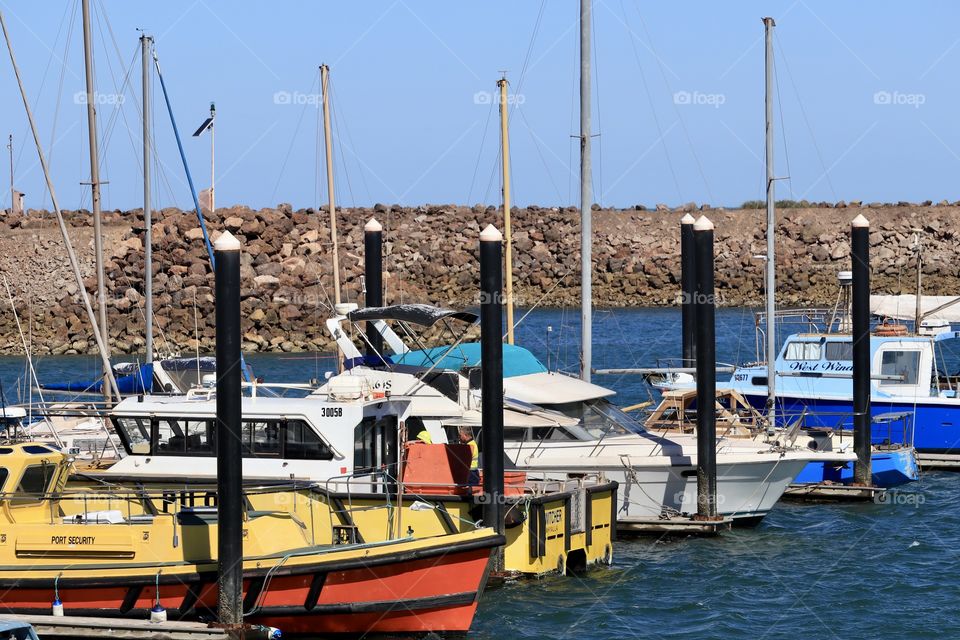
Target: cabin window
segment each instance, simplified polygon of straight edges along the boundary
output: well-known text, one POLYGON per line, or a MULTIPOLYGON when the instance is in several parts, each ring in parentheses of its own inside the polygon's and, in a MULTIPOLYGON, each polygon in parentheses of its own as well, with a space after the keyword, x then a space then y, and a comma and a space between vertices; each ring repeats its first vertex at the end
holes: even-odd
POLYGON ((157 455, 198 455, 202 456, 214 454, 213 440, 214 420, 193 418, 159 418, 154 421, 156 432, 156 437, 154 441, 153 453, 157 455))
POLYGON ((334 456, 330 448, 313 429, 309 424, 302 420, 287 420, 284 426, 284 457, 290 459, 331 460, 334 456))
POLYGON ((52 477, 56 469, 56 465, 46 463, 38 464, 26 468, 15 491, 16 495, 12 499, 13 504, 34 502, 45 493, 52 477))
POLYGON ((276 420, 243 421, 243 456, 248 457, 271 457, 280 455, 280 423, 276 420))
POLYGON ((919 380, 920 351, 892 350, 882 352, 881 369, 881 376, 900 376, 900 379, 881 380, 880 385, 917 385, 919 380))
POLYGON ((136 417, 114 417, 113 422, 117 432, 132 452, 136 445, 149 445, 150 439, 150 422, 148 418, 136 417))
POLYGON ((153 427, 155 431, 153 442, 152 452, 159 455, 168 454, 181 454, 185 453, 185 435, 178 421, 165 419, 153 420, 153 427))
POLYGON ((784 360, 794 361, 821 360, 822 347, 821 343, 817 342, 791 342, 786 345, 784 360))
POLYGON ((830 342, 826 343, 825 351, 826 359, 829 361, 852 361, 853 357, 852 351, 853 347, 852 342, 846 341, 841 342, 830 342))
POLYGON ((9 475, 9 471, 4 467, 0 467, 0 492, 4 492, 6 481, 9 475))
POLYGON ((210 420, 200 420, 190 419, 184 421, 186 433, 186 448, 188 454, 201 455, 213 455, 214 451, 213 443, 214 421, 210 420))

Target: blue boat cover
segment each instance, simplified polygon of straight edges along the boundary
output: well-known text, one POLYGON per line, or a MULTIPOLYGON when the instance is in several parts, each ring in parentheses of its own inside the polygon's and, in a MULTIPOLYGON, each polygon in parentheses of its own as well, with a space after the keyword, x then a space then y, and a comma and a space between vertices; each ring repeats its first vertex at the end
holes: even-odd
MULTIPOLYGON (((426 367, 434 367, 440 369, 459 370, 464 367, 476 366, 480 363, 481 351, 479 342, 468 342, 453 348, 444 346, 421 350, 413 350, 403 354, 391 356, 397 364, 426 367)), ((515 345, 503 344, 503 377, 513 377, 537 373, 544 373, 548 370, 529 350, 515 345)))
MULTIPOLYGON (((118 389, 121 395, 132 395, 140 393, 151 393, 153 380, 153 364, 142 364, 136 372, 116 378, 118 389)), ((103 391, 103 380, 40 384, 41 388, 46 390, 68 392, 85 392, 98 393, 103 391)))

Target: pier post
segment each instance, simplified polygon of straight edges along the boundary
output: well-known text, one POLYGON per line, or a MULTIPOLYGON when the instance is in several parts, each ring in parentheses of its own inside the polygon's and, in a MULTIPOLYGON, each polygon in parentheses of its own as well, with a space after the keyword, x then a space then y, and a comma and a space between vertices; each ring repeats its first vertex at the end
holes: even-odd
MULTIPOLYGON (((375 218, 371 218, 364 227, 364 263, 366 292, 364 304, 368 307, 383 307, 383 293, 382 276, 383 272, 382 231, 382 226, 375 218)), ((366 327, 368 355, 383 354, 383 342, 381 334, 376 330, 374 323, 368 321, 366 327)))
POLYGON ((694 232, 695 219, 689 214, 685 214, 681 220, 680 241, 681 265, 681 303, 682 325, 682 367, 691 367, 696 360, 695 333, 696 319, 694 302, 696 287, 694 232))
POLYGON ((854 452, 858 458, 855 464, 854 481, 857 485, 872 486, 871 451, 872 440, 871 427, 870 316, 870 279, 869 244, 870 222, 862 215, 858 215, 851 223, 852 286, 853 396, 854 452))
POLYGON ((495 227, 489 225, 480 233, 481 337, 481 392, 483 492, 484 502, 483 521, 486 526, 491 526, 500 534, 504 534, 504 492, 503 405, 503 346, 502 287, 503 275, 502 254, 503 236, 495 227))
POLYGON ((697 405, 697 513, 698 518, 714 519, 718 516, 717 503, 716 446, 716 377, 714 287, 714 224, 702 215, 693 226, 696 272, 696 287, 694 300, 696 311, 696 371, 697 405))
POLYGON ((242 563, 243 559, 242 536, 244 511, 242 489, 241 374, 240 287, 240 242, 226 230, 214 243, 215 263, 216 375, 216 430, 218 513, 218 615, 220 623, 228 626, 242 624, 242 563))

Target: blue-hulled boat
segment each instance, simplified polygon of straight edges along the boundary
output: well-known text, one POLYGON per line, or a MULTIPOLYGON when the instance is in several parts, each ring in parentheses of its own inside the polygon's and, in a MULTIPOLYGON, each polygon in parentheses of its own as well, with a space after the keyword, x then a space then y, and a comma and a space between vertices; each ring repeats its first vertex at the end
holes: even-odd
MULTIPOLYGON (((719 438, 747 438, 789 446, 800 446, 816 451, 852 452, 853 442, 852 432, 842 426, 850 417, 836 414, 815 416, 808 412, 791 418, 789 426, 770 431, 762 410, 740 393, 730 388, 719 388, 717 392, 717 432, 719 438)), ((891 414, 873 415, 872 477, 874 485, 885 488, 895 487, 919 479, 919 469, 914 450, 909 444, 912 438, 912 413, 891 414)), ((665 391, 661 401, 643 425, 652 432, 678 430, 694 433, 696 421, 696 389, 678 389, 665 391)), ((793 484, 849 484, 853 482, 853 463, 814 461, 809 463, 795 479, 793 484)))

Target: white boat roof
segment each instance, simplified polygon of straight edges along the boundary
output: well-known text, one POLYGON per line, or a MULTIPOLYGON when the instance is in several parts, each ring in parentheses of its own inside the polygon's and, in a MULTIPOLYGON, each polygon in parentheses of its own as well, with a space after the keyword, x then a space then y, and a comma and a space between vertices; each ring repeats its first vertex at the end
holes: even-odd
MULTIPOLYGON (((893 319, 913 320, 916 315, 916 296, 912 294, 905 294, 901 295, 870 295, 870 309, 872 314, 893 319)), ((942 296, 922 295, 921 300, 921 313, 926 313, 938 307, 952 302, 956 304, 926 317, 925 320, 938 320, 953 323, 960 323, 960 296, 942 296)))
POLYGON ((609 389, 563 374, 551 372, 543 372, 504 378, 504 389, 507 396, 529 403, 544 406, 589 400, 613 396, 615 392, 609 389))
MULTIPOLYGON (((134 415, 155 414, 192 416, 216 414, 216 396, 192 398, 185 396, 163 396, 147 395, 140 397, 130 397, 123 400, 113 408, 111 415, 134 415)), ((309 412, 319 404, 331 404, 364 408, 371 406, 379 406, 386 403, 396 406, 399 414, 409 403, 406 399, 379 399, 351 401, 346 403, 327 400, 323 398, 254 397, 244 396, 241 405, 243 415, 279 415, 309 412)))

